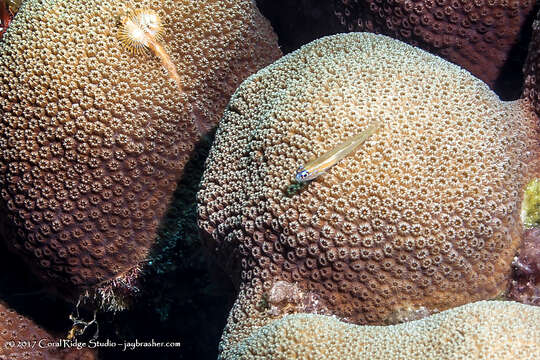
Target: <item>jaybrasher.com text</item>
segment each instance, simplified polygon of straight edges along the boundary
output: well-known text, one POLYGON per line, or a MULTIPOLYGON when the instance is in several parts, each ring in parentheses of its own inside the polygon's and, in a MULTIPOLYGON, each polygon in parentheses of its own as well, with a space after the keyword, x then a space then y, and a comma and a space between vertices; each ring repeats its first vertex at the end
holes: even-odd
POLYGON ((36 348, 34 347, 43 348, 53 347, 66 348, 75 348, 79 349, 86 348, 122 347, 123 351, 130 350, 134 350, 137 348, 146 348, 181 347, 181 342, 162 342, 152 339, 148 341, 143 341, 135 340, 131 341, 115 342, 108 339, 105 341, 100 341, 93 339, 86 342, 75 340, 63 339, 51 341, 50 339, 40 339, 42 340, 22 341, 7 341, 4 345, 5 348, 11 348, 15 347, 20 348, 36 348))

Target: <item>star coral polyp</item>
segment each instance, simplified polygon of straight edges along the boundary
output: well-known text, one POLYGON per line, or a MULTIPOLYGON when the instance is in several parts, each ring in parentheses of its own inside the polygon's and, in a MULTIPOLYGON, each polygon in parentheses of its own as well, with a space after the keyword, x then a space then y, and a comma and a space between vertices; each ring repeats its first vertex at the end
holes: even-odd
POLYGON ((511 302, 495 301, 484 301, 462 306, 415 322, 390 326, 357 326, 341 322, 333 317, 308 314, 289 315, 273 322, 256 331, 248 338, 236 347, 228 360, 258 360, 269 359, 326 360, 330 359, 367 360, 379 360, 396 359, 419 360, 433 359, 446 360, 458 359, 466 360, 516 359, 525 360, 537 360, 540 356, 540 308, 511 302))

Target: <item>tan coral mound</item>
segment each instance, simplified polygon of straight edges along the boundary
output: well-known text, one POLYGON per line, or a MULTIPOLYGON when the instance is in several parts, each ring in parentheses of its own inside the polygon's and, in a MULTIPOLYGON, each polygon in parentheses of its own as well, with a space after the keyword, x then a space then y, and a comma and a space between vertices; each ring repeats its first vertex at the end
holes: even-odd
POLYGON ((89 349, 77 349, 77 347, 62 349, 57 345, 60 341, 29 319, 19 314, 0 302, 0 360, 93 360, 97 358, 95 352, 89 349))
POLYGON ((219 0, 189 1, 41 1, 27 0, 23 5, 0 45, 0 181, 1 193, 11 221, 16 225, 17 235, 11 243, 39 273, 55 284, 67 283, 69 287, 89 287, 123 273, 145 258, 173 190, 185 164, 194 154, 195 145, 199 138, 192 119, 197 119, 208 127, 216 124, 232 92, 243 79, 281 55, 271 27, 250 1, 219 0), (159 13, 164 27, 163 42, 177 69, 185 92, 181 94, 156 56, 150 53, 134 55, 122 47, 117 35, 121 17, 137 7, 149 7, 159 13))
POLYGON ((311 43, 252 76, 235 92, 220 124, 199 192, 199 222, 210 248, 239 284, 242 292, 231 313, 223 344, 224 350, 250 332, 246 328, 266 323, 266 318, 290 312, 330 313, 353 323, 385 323, 400 311, 436 311, 495 296, 507 288, 511 261, 521 240, 520 205, 523 187, 538 165, 538 122, 527 101, 502 102, 483 82, 456 66, 423 51, 381 35, 360 33, 328 37, 311 43), (319 178, 295 192, 287 193, 298 166, 364 129, 376 119, 382 127, 353 153, 319 178), (270 302, 271 290, 282 280, 290 284, 288 288, 280 285, 285 294, 270 302))
POLYGON ((391 326, 357 326, 341 322, 335 318, 326 316, 302 314, 286 316, 258 330, 237 347, 228 359, 232 360, 279 359, 325 359, 373 360, 382 359, 437 359, 441 360, 458 359, 466 360, 509 359, 532 360, 540 358, 540 308, 511 302, 491 301, 482 301, 443 312, 418 321, 391 326))

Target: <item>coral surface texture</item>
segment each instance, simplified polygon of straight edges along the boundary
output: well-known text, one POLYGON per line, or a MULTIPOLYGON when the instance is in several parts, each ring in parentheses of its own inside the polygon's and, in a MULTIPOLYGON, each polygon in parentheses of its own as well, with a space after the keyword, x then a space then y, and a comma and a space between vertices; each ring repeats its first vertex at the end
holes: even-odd
POLYGON ((489 301, 482 301, 446 311, 421 320, 392 326, 357 326, 343 323, 332 317, 308 314, 288 315, 260 329, 239 345, 231 359, 238 360, 290 359, 335 360, 345 359, 364 360, 382 360, 391 359, 424 360, 428 359, 451 360, 478 360, 507 359, 534 360, 540 358, 540 308, 511 302, 489 301))
POLYGON ((97 357, 94 351, 89 349, 77 349, 77 347, 62 349, 58 344, 61 340, 53 336, 37 325, 31 320, 21 315, 0 301, 0 360, 95 360, 97 357))
POLYGON ((200 135, 195 122, 208 129, 217 123, 230 96, 243 79, 280 56, 275 36, 269 24, 250 1, 120 1, 116 0, 82 1, 29 0, 24 2, 0 44, 0 185, 3 202, 15 234, 7 238, 12 248, 24 255, 31 266, 51 284, 77 290, 87 288, 122 275, 145 259, 171 196, 185 165, 192 156, 200 135), (166 69, 151 52, 135 54, 121 44, 118 34, 122 17, 143 6, 155 12, 163 25, 160 50, 169 53, 172 64, 166 69), (177 82, 169 77, 168 70, 177 67, 177 82))
POLYGON ((525 80, 523 92, 523 97, 530 99, 533 103, 536 112, 540 117, 540 11, 537 15, 532 27, 532 38, 529 46, 529 50, 524 69, 525 80))
POLYGON ((524 186, 538 169, 538 121, 527 99, 503 103, 483 82, 461 68, 427 52, 379 34, 353 33, 322 38, 284 57, 246 80, 233 96, 220 123, 198 194, 200 223, 207 245, 240 287, 240 294, 230 315, 222 343, 225 352, 254 329, 283 314, 301 312, 337 315, 342 320, 359 324, 380 324, 394 322, 497 296, 508 287, 511 263, 522 236, 520 212, 524 186), (380 129, 355 151, 319 178, 302 186, 295 185, 294 178, 297 168, 376 122, 380 129))
POLYGON ((534 0, 514 0, 510 1, 494 0, 336 0, 336 14, 349 31, 367 31, 385 34, 436 54, 463 67, 492 86, 498 77, 513 48, 519 41, 522 29, 535 4, 534 0))

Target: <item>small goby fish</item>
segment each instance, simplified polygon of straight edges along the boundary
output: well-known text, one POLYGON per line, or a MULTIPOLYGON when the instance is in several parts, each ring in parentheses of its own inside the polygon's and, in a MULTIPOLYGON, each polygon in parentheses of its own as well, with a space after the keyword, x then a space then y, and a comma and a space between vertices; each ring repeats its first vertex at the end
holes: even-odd
POLYGON ((305 165, 298 168, 295 178, 297 182, 301 183, 313 180, 327 171, 352 152, 378 130, 380 123, 378 122, 374 122, 364 131, 335 146, 335 147, 322 155, 321 156, 310 161, 305 165))

